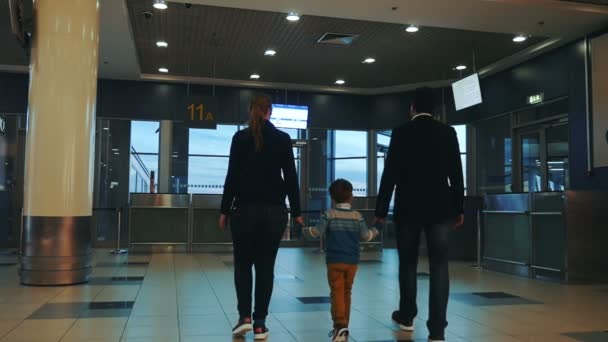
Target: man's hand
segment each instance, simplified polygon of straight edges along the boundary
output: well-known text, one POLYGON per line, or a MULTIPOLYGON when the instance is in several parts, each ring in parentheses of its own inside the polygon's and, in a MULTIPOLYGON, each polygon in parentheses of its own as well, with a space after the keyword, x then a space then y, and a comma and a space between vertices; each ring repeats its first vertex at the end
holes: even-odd
POLYGON ((219 229, 223 231, 226 227, 227 216, 225 214, 221 214, 218 223, 219 229))
POLYGON ((384 225, 386 222, 386 218, 382 217, 375 217, 374 221, 374 225, 384 225))
POLYGON ((306 225, 305 224, 304 220, 302 216, 297 216, 299 217, 295 217, 294 220, 295 224, 302 226, 306 225))
POLYGON ((454 223, 453 228, 455 230, 459 229, 464 223, 464 214, 459 214, 461 215, 458 215, 454 223))

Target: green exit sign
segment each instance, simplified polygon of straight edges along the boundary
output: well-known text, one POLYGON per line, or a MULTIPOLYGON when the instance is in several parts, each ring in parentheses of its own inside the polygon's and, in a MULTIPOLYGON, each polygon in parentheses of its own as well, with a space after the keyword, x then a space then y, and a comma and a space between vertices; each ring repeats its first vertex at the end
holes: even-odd
POLYGON ((537 94, 529 96, 527 100, 528 104, 537 104, 543 102, 544 98, 544 94, 542 93, 538 94, 537 94))

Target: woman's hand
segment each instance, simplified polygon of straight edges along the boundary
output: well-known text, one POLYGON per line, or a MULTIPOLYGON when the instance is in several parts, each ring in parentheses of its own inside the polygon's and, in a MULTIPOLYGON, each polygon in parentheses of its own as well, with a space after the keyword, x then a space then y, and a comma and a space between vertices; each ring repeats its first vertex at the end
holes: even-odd
POLYGON ((297 225, 304 226, 305 224, 304 220, 302 216, 299 216, 294 218, 294 221, 297 225))
POLYGON ((221 214, 219 220, 218 225, 220 230, 225 230, 227 218, 227 215, 223 214, 221 214))

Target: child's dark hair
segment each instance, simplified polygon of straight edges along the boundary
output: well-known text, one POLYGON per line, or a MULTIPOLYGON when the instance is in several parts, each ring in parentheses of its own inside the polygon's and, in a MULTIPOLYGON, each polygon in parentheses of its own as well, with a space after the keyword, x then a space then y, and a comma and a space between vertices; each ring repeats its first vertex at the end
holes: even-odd
POLYGON ((344 179, 338 179, 330 185, 329 191, 332 199, 337 203, 344 203, 351 199, 353 195, 353 188, 352 184, 348 181, 344 179))

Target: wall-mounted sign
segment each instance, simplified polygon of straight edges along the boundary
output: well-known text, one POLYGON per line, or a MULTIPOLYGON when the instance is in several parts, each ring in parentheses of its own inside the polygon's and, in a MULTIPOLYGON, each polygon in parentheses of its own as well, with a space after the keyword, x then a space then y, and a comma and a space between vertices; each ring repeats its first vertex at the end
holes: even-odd
POLYGON ((176 121, 182 121, 189 127, 197 128, 216 129, 217 127, 218 103, 216 97, 204 96, 187 96, 177 112, 179 116, 176 119, 176 121))
POLYGON ((6 131, 6 120, 5 122, 4 118, 0 117, 0 133, 4 134, 6 131))
POLYGON ((544 93, 538 93, 540 94, 536 94, 528 96, 527 101, 528 104, 536 104, 540 103, 544 101, 544 93))

